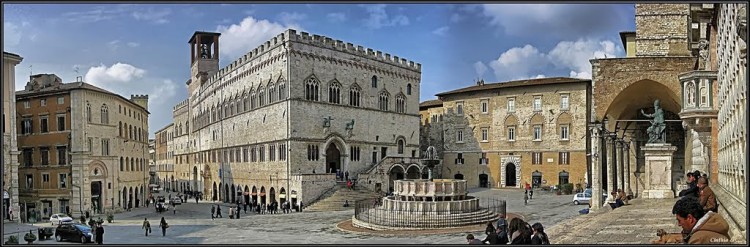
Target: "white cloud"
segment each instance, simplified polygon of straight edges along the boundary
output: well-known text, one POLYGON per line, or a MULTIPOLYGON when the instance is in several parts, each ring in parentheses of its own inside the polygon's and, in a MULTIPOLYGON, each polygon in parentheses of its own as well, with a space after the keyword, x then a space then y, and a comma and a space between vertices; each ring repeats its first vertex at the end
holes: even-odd
POLYGON ((518 36, 529 36, 543 33, 556 36, 563 40, 581 37, 590 38, 599 38, 613 34, 611 30, 621 30, 628 27, 627 23, 632 22, 632 15, 625 13, 627 9, 620 5, 584 4, 483 4, 479 12, 490 19, 489 24, 495 26, 500 27, 508 34, 518 36))
POLYGON ((478 61, 473 65, 477 76, 480 77, 482 77, 487 70, 488 68, 483 62, 479 61, 478 61))
POLYGON ((145 75, 146 71, 129 64, 121 63, 119 62, 109 67, 103 64, 90 68, 85 76, 85 81, 90 84, 102 87, 113 84, 126 84, 132 82, 133 80, 141 78, 145 75))
POLYGON ((347 20, 347 17, 345 13, 341 13, 340 12, 336 13, 331 13, 327 14, 327 17, 330 22, 343 22, 347 20))
POLYGON ((130 47, 134 48, 140 46, 140 44, 135 42, 129 42, 126 44, 130 47))
POLYGON ((19 26, 13 23, 9 22, 4 22, 3 33, 3 43, 8 46, 15 46, 19 44, 22 36, 23 31, 19 29, 19 26))
POLYGON ((445 36, 447 33, 449 29, 449 27, 448 26, 444 26, 434 30, 432 33, 437 35, 440 36, 445 36))
POLYGON ((166 101, 176 95, 177 88, 176 84, 171 80, 167 79, 164 80, 149 92, 149 100, 150 100, 149 104, 158 106, 163 105, 169 101, 166 101))
POLYGON ((111 50, 115 51, 120 47, 119 45, 120 41, 118 40, 114 40, 109 42, 108 41, 107 45, 111 50))
POLYGON ((533 46, 528 44, 522 47, 515 47, 508 50, 501 54, 498 59, 490 62, 490 67, 493 69, 497 79, 501 81, 534 78, 543 78, 554 69, 561 69, 568 70, 570 77, 587 79, 591 79, 591 66, 589 60, 595 58, 602 58, 607 57, 612 58, 622 55, 623 51, 621 47, 615 45, 615 43, 609 40, 600 41, 590 40, 579 40, 577 41, 564 41, 560 42, 551 50, 545 54, 533 46))
POLYGON ((305 19, 307 15, 300 13, 294 12, 292 13, 286 12, 282 12, 279 14, 279 18, 282 23, 286 25, 296 24, 298 22, 305 19))
POLYGON ((171 13, 170 9, 155 10, 150 8, 145 10, 137 11, 132 12, 132 16, 137 20, 148 21, 158 24, 168 23, 170 21, 166 17, 171 13))
POLYGON ((278 23, 271 22, 267 20, 258 20, 250 16, 244 19, 238 24, 233 24, 229 26, 219 25, 215 31, 222 34, 221 38, 222 46, 220 50, 221 53, 230 56, 230 60, 242 55, 255 48, 262 43, 290 28, 299 30, 302 29, 295 25, 290 25, 286 26, 278 23))
POLYGON ((378 29, 383 27, 399 25, 404 26, 409 24, 409 18, 403 15, 398 15, 390 18, 386 10, 387 4, 368 4, 366 5, 359 5, 365 8, 367 13, 369 13, 368 18, 364 20, 365 26, 372 29, 378 29))

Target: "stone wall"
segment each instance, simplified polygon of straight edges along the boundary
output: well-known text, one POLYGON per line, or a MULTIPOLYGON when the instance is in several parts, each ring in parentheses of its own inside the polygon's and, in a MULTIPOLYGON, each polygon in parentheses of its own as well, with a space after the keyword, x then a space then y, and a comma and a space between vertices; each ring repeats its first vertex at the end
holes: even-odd
POLYGON ((688 39, 690 4, 636 4, 636 13, 635 17, 636 25, 636 56, 687 56, 691 54, 689 48, 688 39))

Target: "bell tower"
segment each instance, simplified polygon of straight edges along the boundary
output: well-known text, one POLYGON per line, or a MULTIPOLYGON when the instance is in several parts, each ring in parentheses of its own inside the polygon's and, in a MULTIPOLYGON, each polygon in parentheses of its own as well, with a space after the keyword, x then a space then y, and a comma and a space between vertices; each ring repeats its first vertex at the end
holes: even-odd
POLYGON ((190 95, 204 83, 205 83, 207 79, 219 71, 219 39, 220 33, 204 32, 196 31, 192 36, 189 41, 191 49, 191 78, 185 83, 188 85, 189 95, 190 95))

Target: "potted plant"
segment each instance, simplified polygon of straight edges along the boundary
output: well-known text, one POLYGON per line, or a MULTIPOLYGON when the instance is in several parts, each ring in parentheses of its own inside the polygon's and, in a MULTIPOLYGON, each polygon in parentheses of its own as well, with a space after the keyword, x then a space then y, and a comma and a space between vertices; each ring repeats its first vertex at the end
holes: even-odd
POLYGON ((565 184, 562 184, 561 186, 561 190, 567 195, 568 195, 572 194, 573 190, 573 184, 569 183, 565 184))
POLYGON ((31 230, 28 231, 30 232, 24 235, 24 240, 27 241, 28 244, 32 244, 37 238, 36 235, 33 234, 31 230))
POLYGON ((6 245, 13 244, 19 244, 18 239, 15 235, 11 235, 5 243, 6 245))
POLYGON ((113 213, 109 212, 111 213, 108 213, 106 219, 108 223, 112 223, 114 221, 114 217, 113 213))

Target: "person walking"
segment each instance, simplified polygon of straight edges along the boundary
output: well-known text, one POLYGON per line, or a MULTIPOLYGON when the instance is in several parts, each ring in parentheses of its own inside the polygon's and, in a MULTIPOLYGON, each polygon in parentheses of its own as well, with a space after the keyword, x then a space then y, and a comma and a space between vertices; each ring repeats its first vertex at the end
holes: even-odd
POLYGON ((215 205, 212 205, 211 212, 211 218, 213 221, 215 217, 215 213, 216 209, 215 205))
POLYGON ((527 205, 529 197, 528 192, 528 190, 524 192, 524 205, 527 205))
POLYGON ((162 230, 163 237, 164 235, 165 237, 166 231, 166 230, 169 226, 166 221, 164 217, 162 217, 160 222, 159 226, 162 230))
POLYGON ((100 245, 104 243, 103 242, 104 229, 102 225, 102 223, 98 223, 96 228, 95 231, 95 242, 100 245))
POLYGON ((533 188, 532 188, 530 189, 529 190, 529 200, 533 199, 533 188))
POLYGON ((542 224, 537 222, 532 225, 533 234, 531 238, 531 244, 538 245, 549 245, 550 243, 547 235, 544 231, 542 224))
POLYGON ((145 231, 145 236, 149 236, 147 235, 151 232, 151 228, 150 223, 147 219, 148 218, 144 218, 144 223, 143 221, 142 229, 146 230, 145 231))
POLYGON ((240 209, 238 206, 235 210, 235 217, 236 219, 240 219, 240 209))
POLYGON ((220 205, 217 205, 216 211, 217 215, 216 217, 223 218, 222 213, 221 215, 221 210, 220 205))
POLYGON ((346 170, 344 174, 345 180, 349 180, 349 172, 347 171, 346 170))

